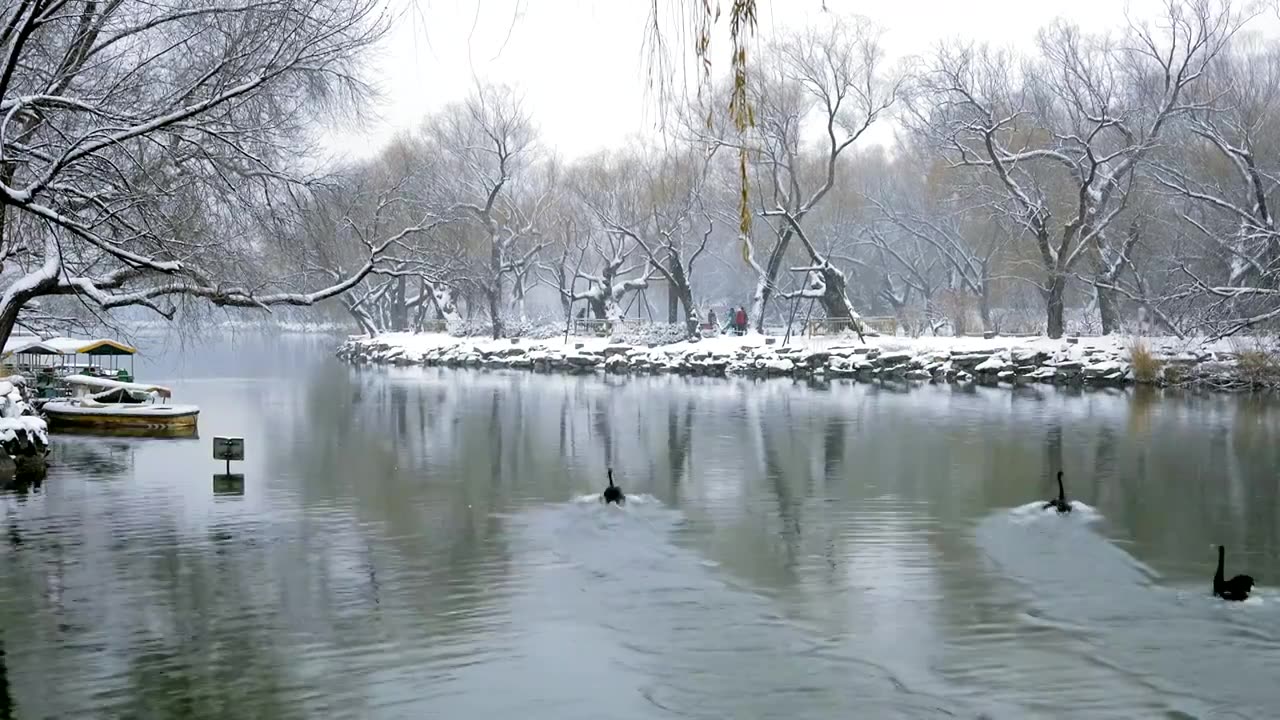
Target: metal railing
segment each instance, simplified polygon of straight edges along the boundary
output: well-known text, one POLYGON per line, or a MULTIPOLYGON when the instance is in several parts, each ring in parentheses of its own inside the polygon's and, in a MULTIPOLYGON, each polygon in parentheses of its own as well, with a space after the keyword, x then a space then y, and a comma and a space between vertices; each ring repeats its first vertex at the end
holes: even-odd
MULTIPOLYGON (((854 319, 849 317, 817 318, 809 320, 805 329, 805 335, 822 335, 854 330, 854 319)), ((898 328, 897 318, 892 316, 877 316, 873 317, 861 317, 860 321, 864 327, 870 328, 884 335, 896 335, 898 328)))
POLYGON ((443 333, 447 332, 447 322, 441 318, 436 320, 424 320, 421 325, 423 332, 432 333, 443 333))
POLYGON ((573 326, 575 335, 593 335, 601 337, 611 334, 613 322, 607 319, 576 318, 573 326))

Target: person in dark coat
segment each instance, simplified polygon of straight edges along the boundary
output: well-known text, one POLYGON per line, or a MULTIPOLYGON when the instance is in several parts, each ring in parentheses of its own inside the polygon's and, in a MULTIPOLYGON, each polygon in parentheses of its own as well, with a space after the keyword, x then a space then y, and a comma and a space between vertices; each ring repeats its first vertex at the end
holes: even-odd
POLYGON ((735 324, 738 335, 744 335, 747 328, 747 316, 744 307, 739 307, 735 315, 735 324))

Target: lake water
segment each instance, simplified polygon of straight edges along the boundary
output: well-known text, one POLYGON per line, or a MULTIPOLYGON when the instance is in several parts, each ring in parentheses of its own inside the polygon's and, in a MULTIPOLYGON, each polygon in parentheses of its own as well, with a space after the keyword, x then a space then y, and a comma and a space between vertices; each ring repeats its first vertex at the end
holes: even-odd
POLYGON ((832 718, 865 717, 1113 718, 1265 717, 1280 706, 1280 404, 1241 397, 927 387, 910 391, 866 385, 662 378, 603 378, 436 370, 350 369, 330 359, 335 338, 244 336, 156 356, 137 368, 142 380, 172 383, 178 399, 202 406, 198 441, 57 437, 44 485, 0 496, 6 542, 0 542, 0 631, 10 696, 19 718, 832 718), (243 494, 214 494, 210 438, 219 433, 246 437, 243 494), (1261 583, 1248 603, 1224 603, 1209 596, 1217 542, 1227 546, 1227 575, 1248 571, 1261 583), (1065 518, 1026 507, 1052 495, 1059 466, 1080 508, 1065 518), (595 499, 610 465, 632 502, 606 508, 595 499))

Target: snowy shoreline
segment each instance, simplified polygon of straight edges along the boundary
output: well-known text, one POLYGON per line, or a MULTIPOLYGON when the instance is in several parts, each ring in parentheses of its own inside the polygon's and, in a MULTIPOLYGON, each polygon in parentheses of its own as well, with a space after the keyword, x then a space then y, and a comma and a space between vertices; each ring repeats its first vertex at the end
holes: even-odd
POLYGON ((45 459, 48 452, 49 438, 45 421, 36 415, 29 402, 31 396, 26 378, 20 374, 0 378, 0 482, 9 482, 16 476, 43 476, 45 469, 45 459))
POLYGON ((353 364, 526 369, 546 373, 677 374, 711 376, 850 378, 865 382, 880 381, 949 383, 1015 386, 1030 383, 1097 386, 1124 386, 1134 384, 1207 386, 1224 390, 1242 390, 1274 383, 1269 372, 1259 375, 1246 357, 1275 357, 1228 341, 1209 342, 1147 337, 1140 341, 1153 361, 1142 363, 1135 374, 1131 350, 1135 339, 1120 337, 1088 337, 1054 340, 1041 337, 1021 338, 869 337, 864 345, 856 337, 802 338, 782 347, 780 338, 756 335, 717 337, 657 346, 630 345, 596 337, 575 337, 544 340, 463 338, 440 334, 393 333, 374 336, 352 336, 337 349, 337 357, 353 364))

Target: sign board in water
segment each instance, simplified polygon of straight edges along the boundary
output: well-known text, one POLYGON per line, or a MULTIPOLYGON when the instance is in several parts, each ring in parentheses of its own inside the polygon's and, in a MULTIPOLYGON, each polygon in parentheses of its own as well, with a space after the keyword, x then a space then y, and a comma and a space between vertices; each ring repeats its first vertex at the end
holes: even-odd
POLYGON ((244 439, 241 437, 222 437, 218 436, 213 438, 213 459, 217 460, 232 461, 243 461, 244 457, 244 439))
POLYGON ((213 491, 215 495, 244 495, 244 475, 239 473, 229 474, 213 474, 213 491))

